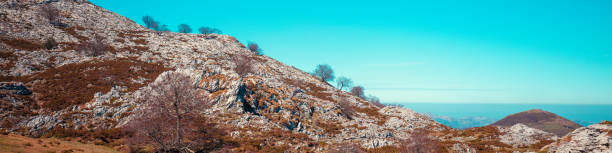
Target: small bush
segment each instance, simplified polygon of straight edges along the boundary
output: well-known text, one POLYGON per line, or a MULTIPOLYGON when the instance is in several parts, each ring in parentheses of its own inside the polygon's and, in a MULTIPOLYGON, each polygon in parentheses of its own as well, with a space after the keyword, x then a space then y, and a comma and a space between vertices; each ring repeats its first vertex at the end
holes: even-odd
POLYGON ((143 16, 143 18, 142 19, 146 27, 150 29, 158 29, 159 25, 159 23, 152 18, 154 17, 148 16, 143 16))
POLYGON ((243 55, 239 55, 239 56, 234 57, 233 61, 235 62, 236 66, 234 70, 238 73, 240 77, 243 77, 249 74, 249 73, 253 73, 252 63, 253 63, 251 58, 248 57, 243 55))
POLYGON ((39 11, 39 15, 48 20, 49 23, 57 23, 59 15, 59 10, 55 7, 52 5, 48 4, 43 6, 42 6, 39 11))
POLYGON ((215 28, 207 27, 200 27, 198 30, 200 33, 206 35, 214 33, 219 34, 223 33, 221 31, 221 30, 215 28))
POLYGON ((263 51, 258 45, 257 43, 251 42, 248 44, 248 48, 249 50, 257 55, 263 55, 262 51, 263 51))
POLYGON ((104 54, 110 50, 111 46, 110 46, 104 42, 104 38, 100 36, 94 36, 94 39, 92 39, 88 41, 81 44, 80 47, 82 53, 87 55, 88 56, 92 56, 94 57, 99 56, 104 54))
POLYGON ((364 94, 364 88, 361 86, 356 86, 352 88, 350 92, 351 92, 351 95, 356 96, 363 99, 365 97, 364 94))
POLYGON ((192 29, 186 24, 180 24, 178 27, 178 32, 181 33, 191 33, 192 31, 192 29))
POLYGON ((58 44, 55 40, 54 38, 48 38, 43 45, 45 49, 46 48, 48 50, 50 50, 56 48, 58 44))
POLYGON ((342 98, 339 102, 338 100, 339 107, 340 105, 341 112, 345 117, 352 120, 355 113, 355 109, 354 108, 346 99, 342 98))
POLYGON ((385 106, 385 105, 381 103, 379 98, 374 96, 370 96, 368 99, 369 102, 374 105, 380 108, 386 107, 385 106))

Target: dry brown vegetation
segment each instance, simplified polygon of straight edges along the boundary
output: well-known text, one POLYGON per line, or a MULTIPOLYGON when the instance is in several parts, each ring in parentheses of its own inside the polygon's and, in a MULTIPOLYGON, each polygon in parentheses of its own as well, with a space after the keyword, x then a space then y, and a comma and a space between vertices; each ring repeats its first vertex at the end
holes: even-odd
POLYGON ((88 40, 89 40, 89 38, 81 35, 79 34, 78 33, 76 30, 80 30, 81 31, 85 30, 85 28, 80 26, 72 26, 68 28, 64 28, 60 29, 67 33, 71 35, 79 40, 79 42, 84 42, 88 40))
POLYGON ((0 36, 0 40, 4 43, 16 49, 31 51, 33 51, 38 50, 42 48, 42 46, 40 43, 29 40, 19 38, 1 37, 0 36))
MULTIPOLYGON (((0 50, 0 58, 1 58, 8 61, 5 63, 0 64, 0 69, 3 70, 8 70, 15 66, 17 60, 17 56, 13 54, 15 53, 14 52, 6 50, 0 50)), ((0 77, 0 81, 4 81, 2 77, 0 77)))
POLYGON ((90 143, 85 143, 79 142, 72 140, 67 140, 55 138, 33 138, 10 134, 5 135, 0 135, 0 153, 14 153, 21 152, 26 153, 43 152, 48 153, 55 152, 70 153, 68 152, 83 153, 118 153, 120 152, 108 146, 97 145, 90 143))
POLYGON ((239 74, 240 77, 243 77, 249 74, 249 73, 253 73, 253 69, 252 66, 253 62, 251 58, 243 55, 233 56, 233 60, 236 65, 236 66, 234 69, 235 72, 239 74))
POLYGON ((53 111, 59 110, 70 106, 85 103, 92 99, 95 92, 107 92, 115 85, 127 86, 129 91, 133 91, 147 84, 158 76, 162 71, 169 70, 161 65, 126 59, 115 59, 117 60, 96 61, 92 61, 81 63, 76 63, 64 65, 60 67, 52 68, 43 72, 30 76, 11 78, 13 80, 24 82, 35 82, 32 89, 38 100, 43 102, 42 107, 47 108, 53 111), (139 78, 139 76, 148 80, 143 83, 137 83, 132 81, 133 78, 139 78), (140 68, 140 70, 133 69, 133 67, 140 68))

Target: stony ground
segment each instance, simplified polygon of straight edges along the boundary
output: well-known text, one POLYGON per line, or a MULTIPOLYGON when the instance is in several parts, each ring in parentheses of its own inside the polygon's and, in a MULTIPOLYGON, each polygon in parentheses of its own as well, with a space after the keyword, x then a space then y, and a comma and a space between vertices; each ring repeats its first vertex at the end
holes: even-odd
MULTIPOLYGON (((214 34, 206 35, 151 31, 126 18, 85 1, 61 0, 57 1, 37 0, 0 0, 0 68, 0 86, 0 108, 1 130, 36 137, 45 135, 50 131, 74 130, 85 131, 101 131, 120 128, 131 120, 135 109, 139 109, 140 104, 136 100, 149 90, 151 82, 164 81, 162 76, 172 71, 191 76, 199 92, 214 104, 211 109, 202 111, 211 121, 228 130, 230 137, 239 142, 255 142, 256 146, 278 146, 287 150, 322 152, 340 144, 349 142, 365 149, 399 147, 402 141, 411 137, 414 131, 423 131, 442 143, 443 151, 456 152, 483 152, 499 150, 508 151, 520 146, 538 146, 546 140, 554 140, 549 135, 522 125, 505 128, 485 127, 476 129, 460 130, 451 129, 409 109, 391 106, 380 108, 358 97, 337 89, 315 77, 294 67, 286 65, 269 57, 252 53, 232 36, 214 34), (236 64, 234 57, 245 56, 253 61, 253 73, 241 77, 235 70, 236 64), (40 9, 51 5, 59 10, 59 18, 52 22, 42 16, 40 9), (90 42, 101 42, 108 45, 101 54, 93 55, 85 50, 90 42), (355 113, 351 119, 342 114, 338 101, 347 101, 355 113), (45 48, 48 39, 54 39, 58 45, 51 48, 45 48)), ((111 134, 103 133, 89 137, 115 137, 111 134)))

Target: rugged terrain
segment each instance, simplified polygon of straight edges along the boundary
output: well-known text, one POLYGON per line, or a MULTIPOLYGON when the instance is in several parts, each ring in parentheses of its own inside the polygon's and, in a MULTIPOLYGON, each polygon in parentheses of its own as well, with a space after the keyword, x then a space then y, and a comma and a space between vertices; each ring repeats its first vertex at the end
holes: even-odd
POLYGON ((507 127, 512 126, 519 123, 524 124, 530 127, 542 130, 548 132, 556 134, 558 136, 563 136, 568 133, 582 126, 576 123, 566 119, 553 113, 538 109, 529 110, 510 115, 490 125, 497 126, 503 126, 507 127))
POLYGON ((548 151, 549 153, 576 152, 603 153, 608 153, 612 152, 612 122, 608 121, 605 121, 601 123, 579 128, 556 141, 556 142, 550 144, 543 148, 544 151, 548 151))
POLYGON ((349 141, 363 148, 375 148, 395 144, 397 140, 408 138, 413 129, 441 130, 447 127, 433 121, 428 117, 407 109, 392 107, 379 108, 346 92, 338 90, 310 74, 267 57, 254 54, 231 36, 212 34, 208 35, 159 32, 147 29, 126 18, 87 2, 75 1, 3 1, 0 16, 2 64, 2 81, 5 85, 2 97, 2 121, 3 129, 26 135, 37 137, 58 128, 65 129, 91 130, 119 128, 130 120, 131 111, 140 105, 135 101, 145 87, 164 72, 175 71, 188 75, 195 81, 199 92, 207 96, 214 106, 204 112, 220 126, 228 128, 233 138, 237 140, 252 139, 262 146, 276 146, 284 148, 311 151, 324 149, 330 144, 343 143, 349 141), (232 58, 238 56, 246 56, 254 61, 254 72, 244 77, 239 76, 233 69, 237 66, 232 58), (60 10, 57 21, 52 22, 40 15, 40 10, 48 4, 60 10), (93 56, 87 52, 87 43, 100 41, 110 46, 101 54, 93 56), (301 140, 285 138, 255 139, 277 131, 295 133, 301 140), (347 101, 357 113, 350 119, 341 114, 340 100, 347 101), (59 44, 52 48, 44 48, 45 41, 52 38, 59 44), (21 93, 22 89, 33 93, 21 93))
POLYGON ((221 130, 219 139, 228 142, 217 148, 211 148, 240 152, 271 152, 287 150, 298 152, 326 152, 342 146, 353 145, 360 150, 374 152, 397 152, 407 145, 413 145, 422 141, 410 141, 417 135, 431 143, 419 145, 434 145, 438 152, 492 152, 535 151, 555 140, 556 136, 525 124, 518 124, 505 127, 488 126, 463 130, 451 129, 409 109, 393 106, 380 107, 336 88, 308 73, 284 64, 269 57, 253 53, 232 36, 213 34, 205 35, 152 31, 126 18, 85 1, 61 0, 26 0, 20 1, 0 0, 0 118, 1 132, 37 137, 77 138, 82 142, 104 145, 124 151, 129 148, 122 141, 130 135, 120 130, 135 117, 134 110, 141 108, 140 98, 147 92, 152 83, 164 81, 164 75, 175 72, 190 76, 199 95, 203 95, 212 105, 211 109, 200 110, 214 127, 221 130), (243 76, 236 72, 236 57, 243 56, 252 60, 253 72, 243 76), (59 16, 52 20, 40 12, 50 6, 57 8, 59 16), (91 52, 100 48, 98 44, 104 44, 103 50, 91 52), (346 113, 347 109, 354 111, 349 117, 346 113), (339 105, 344 101, 349 105, 339 105))

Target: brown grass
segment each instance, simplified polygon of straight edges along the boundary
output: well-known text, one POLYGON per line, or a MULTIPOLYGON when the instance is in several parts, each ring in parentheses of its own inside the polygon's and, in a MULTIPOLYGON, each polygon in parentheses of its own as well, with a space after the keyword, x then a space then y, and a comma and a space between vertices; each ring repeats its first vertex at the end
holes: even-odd
POLYGON ((61 29, 65 32, 80 40, 80 42, 84 42, 88 40, 89 40, 89 38, 81 35, 76 32, 76 30, 80 30, 81 31, 86 29, 84 27, 76 26, 72 26, 72 27, 61 29))
POLYGON ((26 153, 35 152, 70 152, 70 151, 82 153, 119 153, 119 152, 109 147, 90 144, 85 144, 74 141, 70 141, 62 140, 55 138, 33 138, 22 136, 10 134, 8 135, 0 135, 0 153, 11 153, 22 152, 26 153))
POLYGON ((131 41, 139 45, 147 45, 148 43, 148 41, 144 39, 136 39, 131 41))
POLYGON ((0 40, 6 44, 12 47, 17 49, 31 51, 38 50, 42 48, 42 46, 40 43, 29 40, 24 39, 20 38, 14 38, 4 37, 0 37, 0 40))
MULTIPOLYGON (((11 51, 4 51, 0 50, 0 58, 4 59, 5 60, 9 60, 7 61, 9 62, 0 64, 0 69, 4 70, 8 70, 12 68, 16 64, 17 58, 17 56, 13 54, 15 53, 11 51)), ((0 81, 2 81, 1 79, 0 81)))
POLYGON ((154 79, 162 72, 168 69, 161 65, 123 59, 112 60, 97 62, 76 63, 64 65, 60 67, 50 69, 44 72, 25 78, 24 82, 29 82, 39 80, 41 82, 34 84, 33 91, 37 94, 38 100, 43 102, 43 107, 53 110, 59 110, 74 105, 85 103, 92 99, 95 92, 108 92, 113 85, 120 85, 129 87, 129 91, 133 91, 145 85, 154 79), (142 77, 149 80, 143 84, 134 83, 130 80, 135 78, 142 77), (141 67, 141 71, 134 72, 130 67, 141 67))
POLYGON ((127 51, 131 53, 139 53, 145 51, 147 51, 149 48, 145 46, 127 46, 120 49, 122 51, 127 51))

